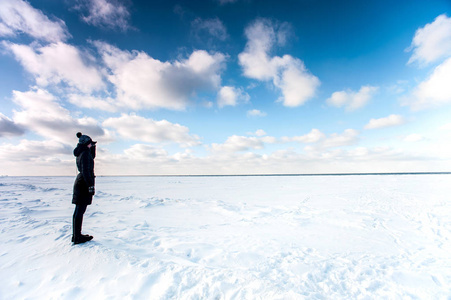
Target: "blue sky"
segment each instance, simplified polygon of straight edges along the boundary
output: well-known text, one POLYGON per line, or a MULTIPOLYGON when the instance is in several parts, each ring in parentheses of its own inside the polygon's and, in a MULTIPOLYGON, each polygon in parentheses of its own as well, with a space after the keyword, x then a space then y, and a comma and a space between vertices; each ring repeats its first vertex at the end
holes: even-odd
POLYGON ((257 174, 451 171, 451 3, 446 0, 420 1, 327 1, 301 0, 267 1, 245 0, 155 1, 83 0, 73 1, 39 0, 33 1, 4 0, 0 4, 0 175, 75 175, 76 171, 72 151, 77 142, 76 132, 80 131, 98 141, 97 175, 240 174, 257 174))

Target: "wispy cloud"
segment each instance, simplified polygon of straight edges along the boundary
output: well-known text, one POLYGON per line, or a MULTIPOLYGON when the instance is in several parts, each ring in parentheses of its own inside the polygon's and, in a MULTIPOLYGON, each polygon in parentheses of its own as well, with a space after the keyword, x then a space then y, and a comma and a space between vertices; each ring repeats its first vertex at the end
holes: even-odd
POLYGON ((319 130, 314 128, 310 132, 306 134, 301 136, 287 137, 282 137, 281 141, 285 143, 292 142, 297 142, 301 143, 308 144, 305 148, 306 151, 312 152, 323 151, 329 148, 336 148, 353 145, 358 142, 360 133, 356 130, 352 129, 347 129, 342 133, 334 133, 327 135, 319 130))
POLYGON ((266 142, 267 143, 274 143, 277 141, 276 138, 268 136, 258 137, 251 137, 235 135, 231 136, 222 144, 213 143, 211 146, 211 150, 214 152, 232 152, 247 151, 253 149, 263 149, 266 142))
POLYGON ((229 36, 226 28, 223 23, 219 18, 207 19, 197 18, 191 22, 191 29, 193 34, 196 38, 201 39, 205 37, 209 38, 213 37, 218 40, 225 41, 229 36))
POLYGON ((247 111, 247 116, 250 117, 263 117, 267 116, 267 113, 265 112, 263 112, 257 109, 254 109, 247 111))
POLYGON ((0 36, 9 36, 13 37, 19 34, 26 34, 36 39, 51 42, 65 41, 70 37, 65 22, 59 19, 55 18, 51 20, 39 10, 32 7, 28 2, 20 0, 2 0, 0 3, 0 36))
POLYGON ((75 8, 80 11, 82 15, 81 18, 88 24, 98 27, 113 29, 117 29, 125 31, 131 28, 129 23, 130 13, 124 1, 116 0, 78 0, 75 8))
POLYGON ((421 141, 425 139, 424 136, 423 136, 419 134, 412 134, 405 136, 403 139, 403 141, 408 142, 416 142, 421 141))
POLYGON ((259 136, 263 136, 267 135, 265 131, 261 129, 257 130, 256 132, 251 134, 252 135, 259 136))
POLYGON ((134 161, 145 161, 151 159, 153 160, 158 159, 168 159, 168 152, 162 148, 151 145, 139 144, 137 144, 124 151, 124 155, 128 157, 130 159, 134 161))
POLYGON ((289 33, 287 24, 276 24, 266 19, 259 19, 246 28, 245 33, 248 40, 244 51, 239 54, 239 62, 243 69, 243 72, 246 77, 263 81, 270 81, 283 92, 280 100, 286 107, 296 107, 302 105, 315 95, 316 90, 320 83, 319 79, 308 71, 305 66, 303 61, 290 55, 278 56, 270 57, 270 52, 276 44, 282 45, 286 42, 286 38, 289 33))
POLYGON ((333 148, 337 147, 348 146, 356 144, 359 139, 359 133, 357 130, 351 129, 346 129, 343 133, 339 134, 340 133, 334 133, 332 134, 328 137, 319 141, 317 145, 321 148, 333 148))

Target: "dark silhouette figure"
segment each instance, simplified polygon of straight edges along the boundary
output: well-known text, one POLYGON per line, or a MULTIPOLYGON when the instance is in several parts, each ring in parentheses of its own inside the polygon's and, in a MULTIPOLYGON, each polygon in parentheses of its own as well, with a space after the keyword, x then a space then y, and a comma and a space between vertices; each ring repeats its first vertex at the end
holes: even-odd
POLYGON ((84 243, 93 239, 93 237, 89 235, 81 235, 82 227, 83 217, 88 205, 92 204, 92 199, 95 192, 94 160, 96 153, 96 142, 94 141, 88 136, 79 132, 75 135, 79 138, 79 142, 77 146, 74 150, 74 155, 76 158, 76 163, 79 173, 75 179, 72 203, 76 205, 73 217, 73 230, 72 243, 77 244, 84 243))

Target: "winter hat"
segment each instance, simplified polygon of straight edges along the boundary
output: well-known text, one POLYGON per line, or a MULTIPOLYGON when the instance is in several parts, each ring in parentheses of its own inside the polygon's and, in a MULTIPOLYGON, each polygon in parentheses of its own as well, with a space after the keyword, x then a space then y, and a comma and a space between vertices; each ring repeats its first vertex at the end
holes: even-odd
POLYGON ((96 141, 92 141, 92 140, 89 136, 85 135, 84 135, 80 132, 79 131, 76 135, 79 139, 79 144, 82 145, 86 145, 90 143, 94 144, 98 143, 96 141))

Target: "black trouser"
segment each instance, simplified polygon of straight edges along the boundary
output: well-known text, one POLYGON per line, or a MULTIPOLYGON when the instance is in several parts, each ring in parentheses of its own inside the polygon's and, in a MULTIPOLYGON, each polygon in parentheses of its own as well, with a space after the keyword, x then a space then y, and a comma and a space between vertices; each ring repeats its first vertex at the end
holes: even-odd
POLYGON ((86 210, 87 206, 86 204, 77 204, 74 211, 73 220, 73 237, 76 238, 80 237, 82 228, 83 216, 86 210))

